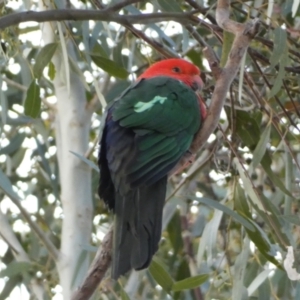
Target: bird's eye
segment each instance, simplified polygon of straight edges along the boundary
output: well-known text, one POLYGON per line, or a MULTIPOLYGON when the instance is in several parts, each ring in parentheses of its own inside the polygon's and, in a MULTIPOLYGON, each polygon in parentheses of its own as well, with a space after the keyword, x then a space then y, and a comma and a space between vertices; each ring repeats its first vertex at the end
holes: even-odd
POLYGON ((179 67, 175 67, 171 70, 176 73, 180 73, 181 71, 179 67))

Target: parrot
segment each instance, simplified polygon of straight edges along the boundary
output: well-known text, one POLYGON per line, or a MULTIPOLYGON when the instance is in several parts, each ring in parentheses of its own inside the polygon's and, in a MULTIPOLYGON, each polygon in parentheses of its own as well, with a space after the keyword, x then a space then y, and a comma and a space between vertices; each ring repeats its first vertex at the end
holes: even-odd
POLYGON ((98 161, 100 176, 98 193, 100 197, 114 214, 114 220, 111 277, 115 280, 124 275, 131 269, 140 270, 147 268, 157 250, 161 238, 163 206, 165 201, 168 177, 189 149, 206 116, 206 108, 202 98, 198 93, 204 86, 199 68, 193 64, 181 58, 173 58, 156 62, 143 73, 115 100, 108 106, 99 149, 98 161))

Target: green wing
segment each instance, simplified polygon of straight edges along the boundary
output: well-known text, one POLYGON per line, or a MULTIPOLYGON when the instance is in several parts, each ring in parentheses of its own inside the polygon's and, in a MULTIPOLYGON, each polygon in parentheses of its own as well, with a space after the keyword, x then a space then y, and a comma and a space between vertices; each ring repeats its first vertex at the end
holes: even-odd
POLYGON ((125 173, 127 177, 127 181, 133 185, 150 184, 165 176, 176 164, 184 153, 188 150, 195 134, 200 129, 201 119, 197 96, 193 90, 181 82, 177 80, 167 77, 156 77, 151 79, 142 80, 134 86, 128 89, 112 107, 112 120, 117 123, 122 127, 132 130, 134 134, 134 150, 126 165, 125 173))

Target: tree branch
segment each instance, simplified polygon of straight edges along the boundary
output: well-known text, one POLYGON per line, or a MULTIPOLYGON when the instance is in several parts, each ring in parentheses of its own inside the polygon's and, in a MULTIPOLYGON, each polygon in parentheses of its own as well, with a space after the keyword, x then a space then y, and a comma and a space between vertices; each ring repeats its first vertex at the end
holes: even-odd
MULTIPOLYGON (((219 26, 228 31, 232 32, 235 36, 233 44, 224 68, 217 71, 218 74, 214 91, 212 95, 212 101, 207 113, 207 116, 200 131, 198 133, 190 149, 191 153, 195 153, 202 148, 212 132, 216 129, 220 116, 220 114, 224 104, 228 90, 237 73, 243 56, 246 52, 252 39, 258 31, 259 25, 258 20, 254 20, 244 24, 238 23, 229 19, 229 8, 230 0, 219 0, 218 3, 216 15, 219 26)), ((216 61, 210 61, 210 66, 216 66, 216 61)), ((209 61, 212 58, 208 57, 209 61)))
POLYGON ((10 14, 0 18, 0 30, 23 22, 34 21, 39 23, 43 22, 72 20, 75 21, 91 20, 100 21, 115 22, 122 25, 133 24, 147 24, 157 22, 169 21, 173 20, 183 24, 188 24, 192 16, 199 12, 195 10, 183 13, 153 13, 149 14, 127 15, 121 15, 113 13, 109 10, 104 9, 100 11, 94 10, 70 9, 53 9, 55 10, 39 11, 40 12, 30 11, 10 14))

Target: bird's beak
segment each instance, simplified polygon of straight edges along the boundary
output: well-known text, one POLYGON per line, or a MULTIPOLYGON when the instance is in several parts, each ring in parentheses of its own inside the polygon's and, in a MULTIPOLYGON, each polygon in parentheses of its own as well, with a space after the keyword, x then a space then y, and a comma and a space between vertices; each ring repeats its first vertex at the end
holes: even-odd
POLYGON ((204 84, 202 80, 199 75, 195 75, 194 77, 193 75, 193 81, 191 86, 194 91, 201 91, 204 85, 204 84))

